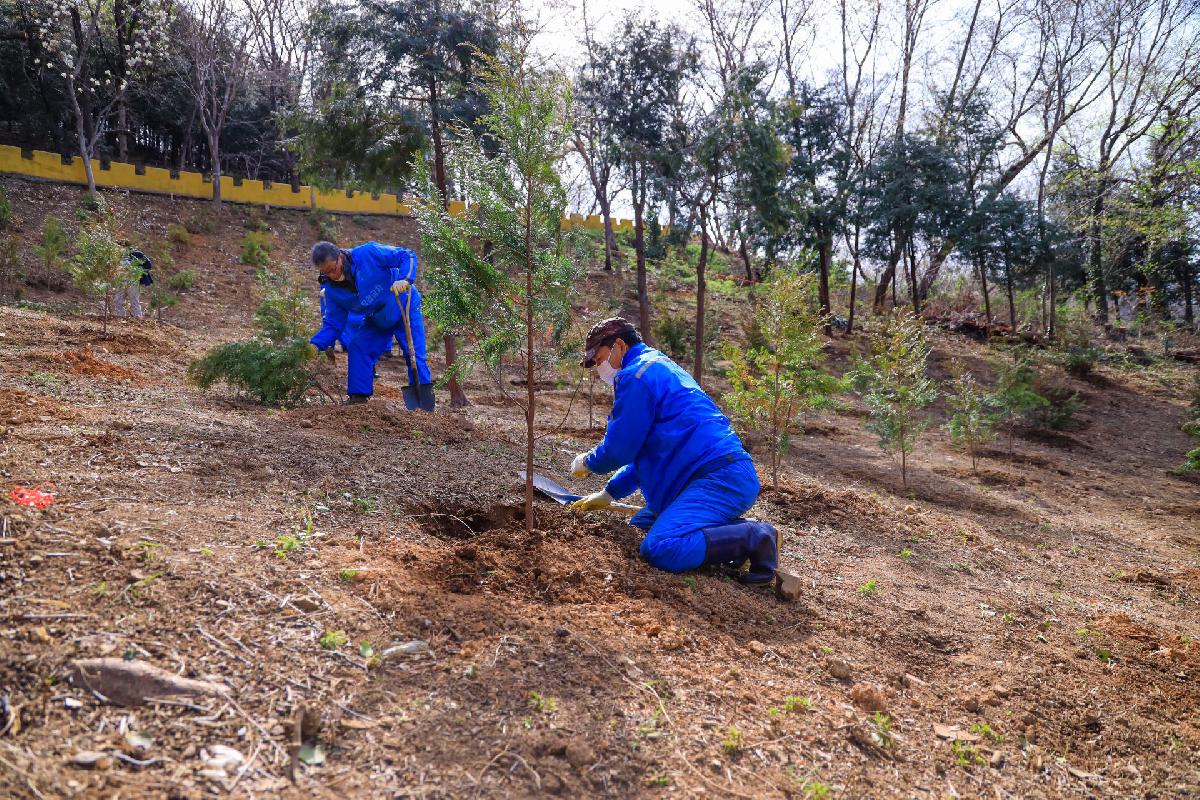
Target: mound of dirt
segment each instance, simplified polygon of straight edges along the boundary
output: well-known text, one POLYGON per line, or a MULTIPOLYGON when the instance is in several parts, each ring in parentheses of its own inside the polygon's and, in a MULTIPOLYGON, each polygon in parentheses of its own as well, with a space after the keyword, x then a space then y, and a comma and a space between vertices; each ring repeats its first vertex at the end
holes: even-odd
POLYGON ((79 350, 63 352, 40 350, 33 351, 26 356, 30 360, 41 363, 52 369, 59 368, 76 375, 110 380, 125 381, 141 385, 146 382, 142 375, 134 371, 96 358, 88 347, 79 350))
POLYGON ((75 416, 75 412, 67 406, 47 397, 34 395, 20 389, 0 387, 0 423, 15 425, 44 420, 42 418, 69 419, 75 416))
POLYGON ((389 434, 441 444, 456 444, 465 442, 470 438, 475 426, 465 415, 445 412, 408 412, 401 401, 387 399, 393 390, 380 391, 369 403, 353 405, 320 405, 301 408, 286 412, 282 417, 293 424, 351 438, 383 434, 389 434))

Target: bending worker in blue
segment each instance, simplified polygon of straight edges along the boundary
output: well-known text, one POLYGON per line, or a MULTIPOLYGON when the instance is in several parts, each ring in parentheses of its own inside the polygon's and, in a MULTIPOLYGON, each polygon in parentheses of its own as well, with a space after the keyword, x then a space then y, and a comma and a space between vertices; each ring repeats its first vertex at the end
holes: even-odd
POLYGON ((576 478, 615 472, 603 490, 572 503, 576 511, 602 508, 640 488, 647 504, 629 523, 647 531, 639 550, 651 565, 670 572, 680 572, 711 564, 738 568, 749 559, 749 571, 738 576, 743 583, 766 583, 773 579, 777 565, 778 534, 773 525, 741 518, 757 499, 761 487, 753 463, 726 417, 689 374, 659 351, 647 346, 632 323, 615 317, 593 326, 586 339, 582 367, 595 367, 600 378, 614 388, 615 399, 603 441, 590 451, 577 455, 570 470, 576 478))
POLYGON ((312 260, 318 270, 322 293, 322 328, 309 340, 318 350, 325 351, 339 341, 347 351, 348 369, 347 387, 348 403, 365 403, 373 393, 374 367, 384 352, 390 352, 393 336, 402 342, 402 351, 414 361, 418 396, 432 409, 433 393, 431 374, 426 361, 426 348, 420 295, 413 283, 417 269, 416 255, 411 250, 369 242, 346 251, 327 241, 320 241, 312 247, 312 260), (414 353, 407 352, 403 313, 401 301, 409 310, 414 353))

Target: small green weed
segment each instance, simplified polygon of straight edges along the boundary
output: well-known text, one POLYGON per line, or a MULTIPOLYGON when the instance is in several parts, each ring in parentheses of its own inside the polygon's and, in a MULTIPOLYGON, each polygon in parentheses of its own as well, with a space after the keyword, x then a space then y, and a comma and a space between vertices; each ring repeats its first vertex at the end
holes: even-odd
POLYGON ((881 747, 888 748, 892 745, 893 741, 892 726, 893 728, 893 721, 890 716, 882 712, 877 712, 869 719, 873 727, 872 737, 881 747))
POLYGON ((191 242, 191 234, 185 226, 175 223, 169 223, 167 229, 167 236, 170 242, 181 248, 189 246, 191 242))
POLYGON ((876 595, 878 591, 877 583, 875 579, 870 579, 859 586, 858 591, 863 595, 867 597, 872 597, 876 595))
POLYGON ((986 722, 980 722, 973 724, 970 728, 971 732, 981 736, 994 743, 999 743, 1003 741, 1004 737, 998 733, 986 722))
POLYGON ((152 563, 160 557, 158 551, 163 545, 159 543, 147 540, 142 540, 137 543, 137 547, 141 548, 144 560, 148 563, 152 563))
POLYGON ((735 726, 730 725, 726 732, 725 739, 721 742, 722 747, 727 754, 731 756, 735 755, 740 751, 744 744, 744 734, 735 726))
POLYGON ((967 768, 984 765, 986 762, 975 746, 956 740, 951 743, 952 753, 955 759, 955 764, 960 767, 967 768))
POLYGON ((653 788, 663 788, 671 785, 672 780, 669 775, 657 774, 646 778, 646 786, 653 788))
POLYGON ((58 390, 61 386, 61 381, 51 373, 43 371, 32 371, 26 374, 26 379, 35 384, 51 390, 58 390))
POLYGON ((792 696, 788 696, 784 698, 783 709, 786 713, 794 713, 798 711, 806 711, 811 709, 811 701, 808 697, 792 696))
POLYGON ((350 568, 344 568, 338 571, 338 576, 341 581, 349 583, 354 582, 359 574, 359 570, 350 568))
POLYGON ((242 242, 242 247, 240 257, 241 263, 257 267, 266 267, 270 264, 271 242, 269 235, 252 231, 246 234, 242 242))
POLYGON ((168 288, 178 291, 186 290, 192 288, 196 284, 197 278, 197 274, 195 270, 189 269, 182 269, 171 275, 166 282, 168 288))
POLYGON ((377 513, 379 505, 379 498, 375 496, 369 496, 367 497, 355 497, 352 501, 352 508, 356 513, 364 515, 373 514, 377 513))
POLYGON ((910 561, 914 555, 912 550, 906 547, 907 548, 903 548, 899 554, 899 558, 906 562, 910 561))
POLYGON ((339 649, 349 641, 348 635, 343 630, 335 630, 333 631, 328 631, 322 635, 319 641, 320 646, 324 649, 331 651, 339 649))
POLYGON ((698 585, 695 576, 684 576, 683 581, 684 585, 688 588, 693 591, 697 591, 698 585))
POLYGON ((551 714, 555 712, 557 708, 557 699, 553 697, 543 695, 536 691, 531 691, 529 703, 532 708, 541 713, 551 714))
POLYGON ((802 790, 806 800, 824 800, 830 796, 831 792, 831 787, 821 782, 811 780, 804 783, 802 790))

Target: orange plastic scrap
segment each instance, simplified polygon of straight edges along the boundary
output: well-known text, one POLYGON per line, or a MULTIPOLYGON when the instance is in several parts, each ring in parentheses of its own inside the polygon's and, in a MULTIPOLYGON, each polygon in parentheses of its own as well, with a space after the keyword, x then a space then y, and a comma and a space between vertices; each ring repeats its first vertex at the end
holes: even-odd
POLYGON ((46 481, 32 488, 18 485, 11 490, 10 497, 14 502, 20 505, 29 506, 44 510, 55 502, 54 494, 57 487, 51 482, 46 481))

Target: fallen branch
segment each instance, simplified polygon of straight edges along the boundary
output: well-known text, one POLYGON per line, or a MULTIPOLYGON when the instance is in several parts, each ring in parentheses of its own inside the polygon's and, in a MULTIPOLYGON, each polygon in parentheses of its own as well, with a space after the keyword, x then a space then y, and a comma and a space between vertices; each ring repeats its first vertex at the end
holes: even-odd
POLYGON ((74 661, 72 678, 74 682, 118 705, 140 705, 152 698, 168 698, 184 695, 227 695, 229 690, 225 685, 181 677, 147 663, 139 661, 126 661, 120 658, 99 658, 74 661))

